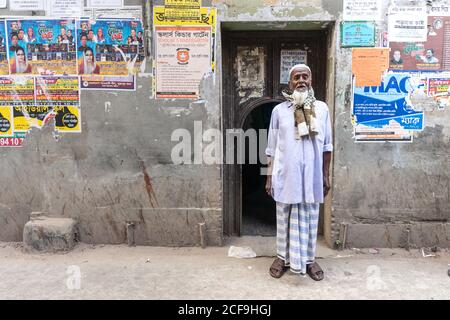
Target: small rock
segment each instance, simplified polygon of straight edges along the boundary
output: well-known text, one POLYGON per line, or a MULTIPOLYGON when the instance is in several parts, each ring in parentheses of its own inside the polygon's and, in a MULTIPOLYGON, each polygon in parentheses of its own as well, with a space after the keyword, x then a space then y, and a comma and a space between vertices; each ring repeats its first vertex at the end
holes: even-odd
POLYGON ((369 253, 374 254, 379 254, 379 250, 374 248, 375 249, 369 249, 369 253))
POLYGON ((146 261, 146 263, 150 263, 150 259, 148 258, 146 261))

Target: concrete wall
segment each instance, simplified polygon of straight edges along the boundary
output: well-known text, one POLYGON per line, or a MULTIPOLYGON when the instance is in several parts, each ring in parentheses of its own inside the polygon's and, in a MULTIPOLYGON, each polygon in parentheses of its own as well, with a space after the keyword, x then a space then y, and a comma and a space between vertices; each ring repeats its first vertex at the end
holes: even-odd
MULTIPOLYGON (((23 227, 32 211, 47 211, 55 215, 75 218, 80 222, 80 241, 91 243, 126 243, 126 222, 136 223, 136 239, 138 244, 157 245, 196 245, 200 243, 197 224, 206 221, 208 245, 222 244, 222 208, 221 167, 202 165, 172 165, 171 150, 176 143, 170 141, 173 130, 184 127, 194 134, 194 121, 202 121, 204 130, 221 127, 221 38, 218 32, 217 46, 217 70, 215 75, 206 75, 201 85, 202 98, 198 101, 182 100, 155 100, 151 98, 151 78, 146 74, 139 76, 136 93, 108 92, 82 92, 82 133, 54 137, 51 126, 40 130, 33 129, 20 149, 0 149, 0 181, 5 185, 0 195, 0 241, 21 241, 23 227)), ((413 144, 355 144, 352 139, 351 108, 351 49, 339 46, 339 23, 342 16, 342 2, 333 0, 296 1, 292 0, 203 0, 203 6, 213 5, 218 8, 218 30, 221 22, 234 23, 253 22, 263 30, 278 30, 296 22, 336 22, 336 27, 330 37, 328 66, 327 101, 335 118, 335 144, 332 199, 328 200, 325 227, 326 237, 330 246, 343 237, 343 225, 347 224, 345 241, 348 246, 411 246, 434 245, 449 246, 450 230, 446 223, 450 216, 450 110, 438 111, 430 100, 416 101, 416 106, 425 109, 425 131, 416 134, 413 144)), ((151 63, 147 62, 146 73, 151 71, 151 63)), ((139 4, 141 1, 126 1, 126 4, 139 4)), ((10 13, 0 10, 2 16, 10 13)))
MULTIPOLYGON (((12 149, 3 147, 0 151, 0 179, 5 187, 0 194, 0 241, 21 241, 23 228, 32 211, 45 211, 55 216, 71 217, 79 221, 80 240, 89 243, 126 243, 126 222, 136 223, 136 243, 150 245, 200 245, 198 223, 207 222, 207 244, 220 245, 222 241, 222 225, 220 167, 201 165, 172 165, 171 150, 175 143, 170 141, 174 129, 185 128, 193 132, 194 121, 202 121, 204 129, 220 127, 219 95, 219 83, 209 79, 204 89, 205 99, 201 102, 188 100, 168 101, 151 99, 152 78, 144 74, 137 77, 137 92, 82 91, 81 100, 82 134, 64 134, 55 139, 52 125, 41 130, 35 129, 29 134, 22 148, 12 149)), ((125 5, 138 5, 145 1, 127 1, 125 5)), ((151 63, 147 62, 145 73, 151 72, 151 63)), ((0 10, 0 15, 12 15, 6 10, 0 10)), ((23 15, 31 15, 30 11, 23 15)))

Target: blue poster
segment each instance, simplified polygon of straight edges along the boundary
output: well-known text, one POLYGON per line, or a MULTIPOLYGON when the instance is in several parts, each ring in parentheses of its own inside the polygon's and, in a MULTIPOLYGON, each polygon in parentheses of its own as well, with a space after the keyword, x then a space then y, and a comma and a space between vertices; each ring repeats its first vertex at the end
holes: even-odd
POLYGON ((354 87, 354 96, 353 113, 356 123, 369 127, 376 128, 383 128, 398 124, 406 130, 414 130, 419 131, 423 130, 423 112, 415 111, 410 101, 410 96, 414 89, 415 89, 410 80, 410 75, 403 73, 386 74, 383 81, 379 87, 354 87))
POLYGON ((6 32, 5 21, 0 21, 0 75, 8 75, 9 73, 9 65, 7 55, 7 45, 6 32))
POLYGON ((8 39, 8 54, 10 74, 57 75, 76 75, 76 57, 75 20, 66 20, 44 19, 35 20, 29 19, 23 19, 21 20, 6 20, 6 24, 8 39))
POLYGON ((375 31, 375 22, 353 21, 343 21, 341 24, 341 47, 374 47, 375 45, 376 32, 375 31))
POLYGON ((137 72, 145 58, 143 29, 141 21, 130 19, 126 19, 102 20, 100 19, 93 23, 88 20, 82 20, 78 21, 77 31, 78 43, 77 53, 78 59, 78 74, 83 75, 92 74, 97 75, 120 76, 127 76, 131 73, 137 72))

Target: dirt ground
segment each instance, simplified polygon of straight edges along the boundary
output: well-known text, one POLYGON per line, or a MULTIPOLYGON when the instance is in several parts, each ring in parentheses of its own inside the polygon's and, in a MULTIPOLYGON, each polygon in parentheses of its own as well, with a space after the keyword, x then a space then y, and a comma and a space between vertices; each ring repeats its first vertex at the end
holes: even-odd
POLYGON ((229 240, 224 247, 192 248, 131 247, 124 245, 93 245, 79 244, 72 252, 64 254, 28 254, 23 252, 21 243, 0 243, 0 299, 167 299, 171 300, 236 299, 396 299, 450 299, 450 278, 448 274, 450 254, 446 249, 434 253, 413 249, 409 251, 394 249, 370 249, 335 251, 320 245, 318 249, 317 260, 325 272, 325 279, 319 282, 287 272, 281 279, 274 279, 267 273, 273 258, 273 239, 241 239, 229 240), (228 258, 228 251, 231 245, 250 245, 260 257, 250 259, 228 258))

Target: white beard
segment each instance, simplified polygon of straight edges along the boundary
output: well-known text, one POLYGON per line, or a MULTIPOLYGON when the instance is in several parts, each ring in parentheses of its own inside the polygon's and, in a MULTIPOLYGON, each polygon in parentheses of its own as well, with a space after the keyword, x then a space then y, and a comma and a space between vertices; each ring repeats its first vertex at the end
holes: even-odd
POLYGON ((306 100, 308 96, 308 90, 302 92, 297 90, 295 90, 292 95, 293 100, 296 105, 303 105, 306 100))

